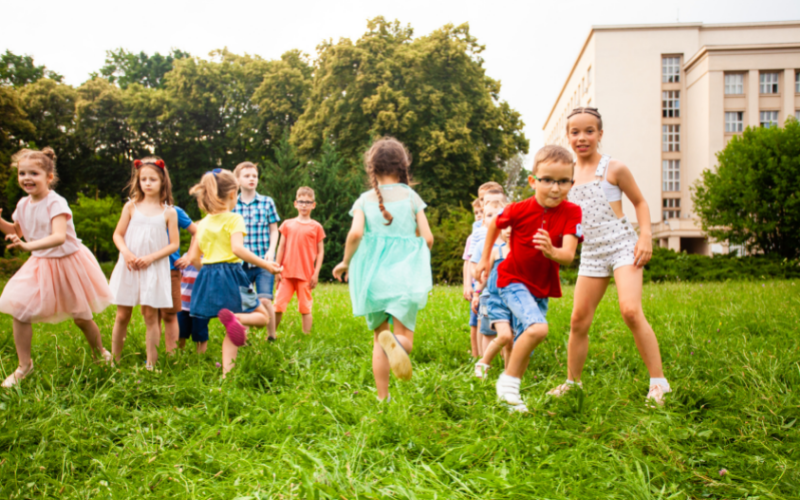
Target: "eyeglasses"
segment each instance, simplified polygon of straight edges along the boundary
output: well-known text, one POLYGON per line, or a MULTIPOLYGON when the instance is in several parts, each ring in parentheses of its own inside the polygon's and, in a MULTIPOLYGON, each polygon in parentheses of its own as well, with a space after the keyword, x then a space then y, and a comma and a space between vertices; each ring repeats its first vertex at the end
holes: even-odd
POLYGON ((296 200, 295 203, 302 205, 311 205, 315 203, 314 201, 302 200, 296 200))
POLYGON ((562 189, 573 185, 575 180, 570 179, 566 179, 556 180, 549 178, 540 178, 534 175, 534 179, 543 184, 544 187, 550 187, 554 184, 557 184, 558 187, 562 189))

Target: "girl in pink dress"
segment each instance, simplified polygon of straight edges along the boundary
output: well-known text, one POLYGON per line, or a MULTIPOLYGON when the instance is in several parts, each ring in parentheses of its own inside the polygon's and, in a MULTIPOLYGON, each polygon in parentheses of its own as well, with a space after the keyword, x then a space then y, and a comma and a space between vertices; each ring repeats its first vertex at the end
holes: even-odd
POLYGON ((54 151, 48 147, 41 151, 23 149, 12 157, 12 167, 17 168, 19 185, 29 195, 20 200, 10 223, 0 218, 0 227, 9 242, 8 248, 15 248, 31 253, 30 257, 18 272, 7 283, 0 297, 0 311, 13 316, 13 333, 19 361, 19 367, 2 382, 2 387, 12 387, 30 374, 34 367, 31 357, 32 322, 58 323, 70 317, 83 332, 92 349, 93 358, 99 355, 107 362, 111 362, 111 353, 104 349, 98 327, 93 320, 93 313, 102 312, 114 299, 102 271, 94 256, 77 238, 70 209, 65 199, 50 189, 56 180, 54 151))

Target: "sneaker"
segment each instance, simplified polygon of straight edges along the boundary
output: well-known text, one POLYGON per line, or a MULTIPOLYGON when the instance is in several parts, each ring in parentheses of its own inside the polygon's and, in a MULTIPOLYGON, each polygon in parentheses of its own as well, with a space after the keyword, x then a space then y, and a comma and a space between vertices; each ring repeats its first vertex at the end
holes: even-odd
POLYGON ((3 381, 2 386, 4 388, 10 388, 18 384, 22 380, 31 374, 34 370, 33 362, 31 359, 31 364, 28 370, 24 371, 19 367, 8 377, 3 381))
POLYGON ((514 384, 509 384, 506 379, 506 377, 501 375, 501 376, 498 380, 496 387, 496 392, 499 400, 511 406, 524 405, 524 401, 521 398, 519 392, 519 386, 514 384))
POLYGON ((409 356, 394 334, 388 330, 383 330, 378 335, 378 341, 387 356, 392 371, 396 377, 402 380, 410 380, 412 376, 412 368, 409 356))
POLYGON ((508 409, 510 413, 525 413, 529 412, 527 406, 523 403, 524 404, 514 405, 509 405, 508 409))
POLYGON ((570 383, 566 382, 547 392, 547 395, 555 397, 560 397, 567 393, 570 390, 576 387, 578 388, 582 388, 582 383, 570 383))
POLYGON ((655 408, 658 406, 664 406, 664 395, 667 393, 672 391, 670 390, 665 390, 660 384, 656 384, 651 386, 647 395, 646 400, 647 405, 651 408, 655 408))
POLYGON ((223 309, 218 312, 218 317, 220 321, 224 326, 226 330, 227 336, 235 346, 240 347, 244 345, 246 341, 246 328, 239 322, 234 313, 227 309, 223 309))
POLYGON ((486 374, 490 367, 488 364, 477 362, 474 367, 474 374, 476 378, 483 379, 486 377, 486 374))

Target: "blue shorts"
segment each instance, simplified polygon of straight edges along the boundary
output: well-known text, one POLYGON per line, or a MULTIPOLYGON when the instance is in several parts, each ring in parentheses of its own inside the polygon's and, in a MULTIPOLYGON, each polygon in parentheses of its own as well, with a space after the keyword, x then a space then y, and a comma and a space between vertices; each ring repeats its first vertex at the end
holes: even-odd
POLYGON ((490 293, 486 301, 488 317, 486 321, 488 324, 487 329, 491 331, 491 335, 496 335, 495 323, 500 322, 510 323, 514 336, 514 342, 523 333, 525 329, 520 321, 511 312, 502 300, 497 294, 490 293))
POLYGON ((259 299, 266 298, 271 300, 275 297, 273 296, 274 280, 274 275, 259 267, 252 267, 247 264, 243 264, 243 268, 251 285, 255 285, 255 290, 259 299))
POLYGON ((207 342, 209 339, 209 334, 208 325, 210 320, 205 318, 191 317, 189 311, 182 311, 177 314, 177 316, 179 327, 179 339, 186 339, 190 338, 195 342, 207 342))
POLYGON ((470 305, 470 313, 469 326, 472 327, 477 327, 478 325, 478 315, 474 312, 472 310, 471 303, 470 305))
POLYGON ((489 321, 511 321, 513 316, 518 320, 522 327, 522 331, 526 330, 531 326, 535 324, 547 324, 546 317, 548 309, 548 298, 538 298, 533 296, 526 286, 520 283, 512 283, 503 288, 499 288, 499 297, 505 307, 502 308, 498 307, 493 310, 495 317, 489 321))
POLYGON ((495 336, 496 332, 490 329, 490 321, 488 315, 488 306, 487 304, 488 296, 483 296, 483 294, 480 298, 478 317, 480 321, 479 327, 479 331, 482 335, 489 336, 495 336))

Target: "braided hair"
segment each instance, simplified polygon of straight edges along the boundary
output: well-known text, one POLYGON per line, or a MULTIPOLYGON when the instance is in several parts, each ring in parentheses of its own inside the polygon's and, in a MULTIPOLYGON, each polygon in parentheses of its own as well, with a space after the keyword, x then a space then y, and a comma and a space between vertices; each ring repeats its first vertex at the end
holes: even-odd
POLYGON ((411 155, 402 143, 393 137, 386 136, 375 141, 365 155, 365 166, 371 186, 375 190, 379 203, 379 207, 383 216, 387 220, 386 225, 391 225, 393 218, 391 214, 385 207, 382 194, 378 184, 377 176, 396 176, 402 184, 410 185, 409 167, 411 162, 411 155))
POLYGON ((589 107, 579 107, 573 109, 567 117, 567 132, 569 129, 569 118, 578 114, 589 114, 597 118, 598 125, 597 123, 598 130, 603 130, 602 118, 597 108, 589 107))

